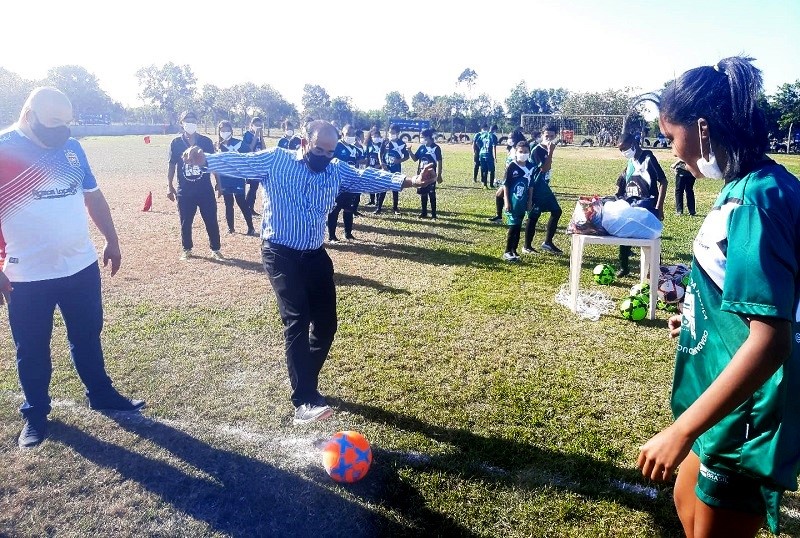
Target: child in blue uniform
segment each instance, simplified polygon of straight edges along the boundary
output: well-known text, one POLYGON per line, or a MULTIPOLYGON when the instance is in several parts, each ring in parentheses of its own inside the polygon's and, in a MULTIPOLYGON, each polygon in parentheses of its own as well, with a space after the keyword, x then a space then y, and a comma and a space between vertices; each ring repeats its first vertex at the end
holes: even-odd
MULTIPOLYGON (((373 126, 367 134, 364 145, 365 145, 365 155, 367 167, 381 169, 380 152, 383 143, 383 139, 380 131, 377 126, 373 126)), ((375 206, 376 197, 376 193, 369 193, 369 202, 365 205, 375 206)))
MULTIPOLYGON (((383 142, 379 155, 382 167, 385 170, 394 173, 399 173, 402 169, 402 162, 408 160, 410 156, 409 151, 405 143, 399 138, 400 130, 396 125, 392 124, 389 130, 389 139, 383 142)), ((381 214, 386 192, 377 194, 377 207, 373 214, 381 214)), ((393 212, 396 216, 400 214, 398 209, 399 195, 398 191, 392 191, 393 201, 393 212)))
MULTIPOLYGON (((235 233, 234 222, 234 200, 240 209, 247 225, 247 235, 255 235, 255 230, 253 226, 251 213, 245 199, 245 179, 221 175, 217 176, 218 195, 224 198, 226 220, 229 234, 235 233)), ((218 123, 218 140, 216 145, 218 152, 239 151, 242 141, 232 136, 232 125, 227 119, 218 123)))
POLYGON ((293 127, 292 123, 287 120, 283 123, 284 133, 282 138, 278 140, 277 146, 288 150, 295 151, 300 147, 301 141, 300 137, 296 136, 293 127))
POLYGON ((442 175, 443 161, 441 149, 434 141, 434 130, 429 128, 422 131, 421 136, 423 144, 418 147, 416 151, 410 154, 412 159, 418 163, 418 175, 426 165, 432 165, 436 167, 437 177, 437 182, 421 188, 417 189, 417 193, 421 196, 421 210, 420 218, 428 218, 428 202, 430 199, 431 211, 431 219, 437 219, 436 208, 437 201, 436 192, 436 184, 442 182, 442 175))
MULTIPOLYGON (((339 213, 344 212, 343 218, 345 231, 345 238, 349 240, 355 239, 352 233, 354 213, 357 209, 360 193, 340 192, 337 197, 335 206, 329 214, 327 223, 329 235, 329 241, 334 242, 338 241, 335 231, 337 225, 339 213)), ((364 160, 364 153, 356 145, 355 128, 348 124, 343 127, 343 138, 338 143, 334 151, 334 157, 357 168, 364 160)))

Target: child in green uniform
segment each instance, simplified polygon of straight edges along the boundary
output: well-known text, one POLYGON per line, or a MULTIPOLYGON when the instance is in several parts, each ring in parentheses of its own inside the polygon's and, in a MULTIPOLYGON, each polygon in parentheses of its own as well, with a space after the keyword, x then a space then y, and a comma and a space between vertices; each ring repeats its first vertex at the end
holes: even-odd
POLYGON ((674 153, 694 176, 726 180, 695 241, 693 265, 682 314, 669 319, 670 336, 678 338, 672 401, 675 422, 642 446, 638 464, 645 476, 659 480, 669 480, 676 466, 680 466, 673 496, 686 536, 754 537, 766 519, 771 531, 777 534, 781 492, 796 489, 800 458, 800 414, 797 401, 800 385, 800 180, 766 157, 768 138, 764 113, 756 104, 763 85, 761 75, 748 58, 735 57, 722 60, 715 66, 691 69, 665 88, 659 98, 661 130, 671 142, 674 153))
POLYGON ((506 221, 508 225, 506 249, 502 257, 506 261, 519 261, 519 255, 516 251, 519 243, 522 223, 526 212, 530 210, 531 203, 530 180, 535 168, 530 161, 530 147, 527 141, 521 141, 516 144, 516 160, 507 167, 503 187, 502 185, 506 221))

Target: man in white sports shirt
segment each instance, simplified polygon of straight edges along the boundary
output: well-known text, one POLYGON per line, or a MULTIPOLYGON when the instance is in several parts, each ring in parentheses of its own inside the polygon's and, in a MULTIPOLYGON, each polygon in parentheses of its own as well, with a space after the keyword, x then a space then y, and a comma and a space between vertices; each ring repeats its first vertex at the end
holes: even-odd
POLYGON ((87 212, 106 240, 103 252, 104 267, 110 262, 112 276, 118 271, 121 261, 119 242, 108 205, 95 180, 81 145, 70 136, 69 124, 72 120, 72 106, 67 96, 55 88, 42 87, 34 89, 23 106, 18 123, 0 133, 0 258, 4 259, 0 276, 0 304, 6 303, 20 381, 25 400, 20 408, 25 424, 17 442, 21 449, 39 445, 47 436, 47 416, 51 410, 49 392, 52 367, 50 348, 54 312, 57 305, 65 322, 73 362, 86 391, 90 408, 99 410, 135 411, 144 407, 144 401, 128 399, 117 392, 106 372, 100 338, 103 317, 98 257, 89 235, 87 212))

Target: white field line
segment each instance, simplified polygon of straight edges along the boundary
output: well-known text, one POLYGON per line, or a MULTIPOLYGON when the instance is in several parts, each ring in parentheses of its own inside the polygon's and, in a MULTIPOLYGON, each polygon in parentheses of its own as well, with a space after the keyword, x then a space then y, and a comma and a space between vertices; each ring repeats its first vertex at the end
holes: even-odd
MULTIPOLYGON (((266 446, 272 449, 280 448, 282 453, 292 459, 302 461, 306 463, 319 462, 322 447, 328 438, 316 436, 289 436, 276 432, 260 432, 229 424, 219 424, 210 429, 199 424, 163 419, 155 419, 136 413, 124 414, 125 420, 141 423, 159 423, 188 432, 204 429, 251 444, 259 446, 266 446)), ((424 467, 431 462, 431 456, 415 451, 399 451, 393 450, 385 452, 391 456, 404 461, 413 467, 424 467)), ((612 480, 611 485, 619 490, 652 499, 658 497, 658 490, 652 487, 634 484, 619 480, 612 480)), ((52 402, 53 407, 68 409, 82 416, 88 416, 93 413, 86 407, 74 401, 58 399, 52 402)), ((478 467, 484 472, 494 476, 508 476, 510 472, 483 461, 478 467)), ((800 510, 783 508, 783 512, 790 518, 800 520, 800 510)), ((569 481, 555 479, 549 481, 557 486, 568 487, 569 481)))

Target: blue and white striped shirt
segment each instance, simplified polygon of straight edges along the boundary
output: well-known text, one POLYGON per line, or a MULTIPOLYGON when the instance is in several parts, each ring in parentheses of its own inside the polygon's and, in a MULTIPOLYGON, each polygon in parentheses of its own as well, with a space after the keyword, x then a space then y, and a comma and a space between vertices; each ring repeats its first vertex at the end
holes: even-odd
POLYGON ((278 148, 272 148, 254 153, 239 153, 231 152, 206 155, 208 169, 219 174, 245 178, 259 178, 263 187, 264 199, 261 235, 262 239, 297 250, 310 250, 320 248, 323 244, 326 231, 327 216, 334 206, 336 196, 340 191, 357 193, 368 192, 384 192, 390 190, 401 190, 405 176, 369 168, 360 170, 334 158, 326 169, 319 173, 312 172, 303 159, 301 153, 278 148))

